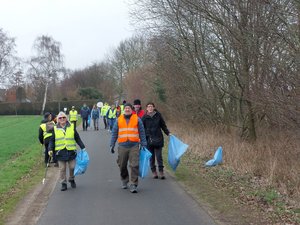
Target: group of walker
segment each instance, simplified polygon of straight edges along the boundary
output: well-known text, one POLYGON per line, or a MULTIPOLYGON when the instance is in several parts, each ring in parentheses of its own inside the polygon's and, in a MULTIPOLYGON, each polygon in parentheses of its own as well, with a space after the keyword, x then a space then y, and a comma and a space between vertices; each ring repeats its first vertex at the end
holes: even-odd
MULTIPOLYGON (((122 189, 129 189, 131 193, 137 193, 139 170, 139 153, 141 147, 145 147, 151 152, 150 165, 154 179, 165 179, 162 151, 164 144, 164 139, 162 131, 167 135, 171 135, 162 116, 156 109, 154 103, 150 102, 146 104, 146 112, 142 109, 140 99, 135 99, 133 105, 125 101, 118 107, 110 106, 106 102, 99 110, 95 104, 91 113, 85 103, 81 109, 80 114, 82 118, 83 127, 83 131, 86 131, 88 126, 88 116, 93 114, 93 109, 98 110, 99 117, 103 116, 104 129, 108 128, 111 133, 110 152, 114 155, 116 142, 118 142, 118 152, 117 163, 120 169, 121 185, 122 189), (157 174, 156 160, 158 165, 158 172, 157 174), (128 161, 130 170, 128 172, 128 161)), ((68 163, 69 171, 69 176, 68 180, 72 188, 76 188, 74 172, 76 161, 76 143, 80 148, 85 150, 85 146, 82 141, 76 129, 77 116, 77 112, 73 106, 69 113, 69 121, 65 112, 60 112, 56 118, 56 124, 50 113, 46 113, 45 117, 40 126, 40 142, 45 145, 45 163, 49 164, 49 159, 53 157, 55 164, 59 166, 60 175, 61 191, 67 190, 67 183, 66 168, 68 163)), ((94 124, 94 129, 99 130, 98 120, 94 124)))

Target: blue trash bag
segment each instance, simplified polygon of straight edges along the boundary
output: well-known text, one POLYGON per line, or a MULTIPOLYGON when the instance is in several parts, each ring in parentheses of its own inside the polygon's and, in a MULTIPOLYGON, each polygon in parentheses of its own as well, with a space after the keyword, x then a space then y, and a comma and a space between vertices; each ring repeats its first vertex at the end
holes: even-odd
POLYGON ((219 146, 214 155, 213 159, 210 160, 205 163, 205 166, 215 166, 221 163, 222 161, 222 148, 223 147, 219 146))
POLYGON ((152 155, 150 151, 147 148, 143 147, 142 147, 140 151, 139 158, 139 176, 142 178, 146 177, 149 171, 150 165, 150 159, 152 155))
POLYGON ((84 174, 86 172, 89 162, 89 156, 86 150, 82 149, 84 150, 81 150, 77 151, 76 161, 74 173, 75 176, 84 174))
POLYGON ((91 121, 91 116, 89 114, 87 123, 88 127, 90 127, 91 121))
POLYGON ((184 143, 176 137, 173 135, 171 135, 169 140, 168 151, 168 162, 171 168, 175 171, 180 161, 180 159, 182 156, 186 151, 188 147, 188 145, 184 143))

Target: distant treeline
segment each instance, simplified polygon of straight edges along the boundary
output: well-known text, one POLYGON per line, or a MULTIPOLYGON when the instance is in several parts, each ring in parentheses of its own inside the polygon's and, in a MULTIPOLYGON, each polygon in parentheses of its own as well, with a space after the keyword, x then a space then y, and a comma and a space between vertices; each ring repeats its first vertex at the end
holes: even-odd
MULTIPOLYGON (((42 106, 42 102, 36 102, 34 103, 0 103, 0 115, 40 115, 41 113, 42 106)), ((79 112, 84 103, 86 103, 90 108, 100 100, 75 100, 73 101, 57 101, 47 102, 45 108, 44 112, 51 112, 55 114, 56 114, 60 111, 63 111, 65 107, 66 109, 67 107, 67 112, 72 108, 70 107, 75 106, 75 109, 79 112)))

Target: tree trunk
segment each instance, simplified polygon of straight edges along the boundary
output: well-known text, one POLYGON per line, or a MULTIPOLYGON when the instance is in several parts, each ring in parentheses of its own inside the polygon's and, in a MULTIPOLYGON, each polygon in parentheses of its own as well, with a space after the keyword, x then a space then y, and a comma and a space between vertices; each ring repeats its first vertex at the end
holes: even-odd
POLYGON ((44 97, 43 102, 41 114, 42 116, 44 113, 44 111, 46 103, 47 98, 48 86, 48 82, 46 82, 45 89, 44 97))

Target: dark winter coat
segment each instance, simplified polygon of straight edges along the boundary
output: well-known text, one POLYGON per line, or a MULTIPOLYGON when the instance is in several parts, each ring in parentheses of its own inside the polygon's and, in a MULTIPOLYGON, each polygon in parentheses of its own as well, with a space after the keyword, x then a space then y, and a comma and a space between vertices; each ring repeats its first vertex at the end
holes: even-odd
MULTIPOLYGON (((72 160, 76 158, 76 151, 71 150, 67 150, 66 148, 64 149, 56 152, 56 159, 59 161, 67 161, 72 160)), ((85 147, 85 146, 81 140, 81 139, 77 131, 76 132, 76 127, 74 127, 74 139, 81 149, 84 149, 85 147)), ((53 134, 50 138, 49 145, 49 151, 54 150, 55 150, 55 134, 53 129, 53 134)), ((68 121, 67 124, 65 128, 66 130, 66 127, 70 127, 71 125, 68 121)), ((61 128, 60 124, 57 124, 57 128, 61 128)))
POLYGON ((86 106, 87 107, 82 107, 80 111, 80 116, 81 114, 82 119, 88 119, 88 117, 90 114, 90 108, 86 106))
POLYGON ((170 135, 168 134, 170 133, 162 116, 156 109, 154 112, 154 115, 151 117, 150 115, 146 114, 142 117, 143 124, 145 129, 146 137, 148 145, 148 146, 155 147, 159 148, 164 146, 164 140, 162 132, 162 129, 166 135, 170 135))

